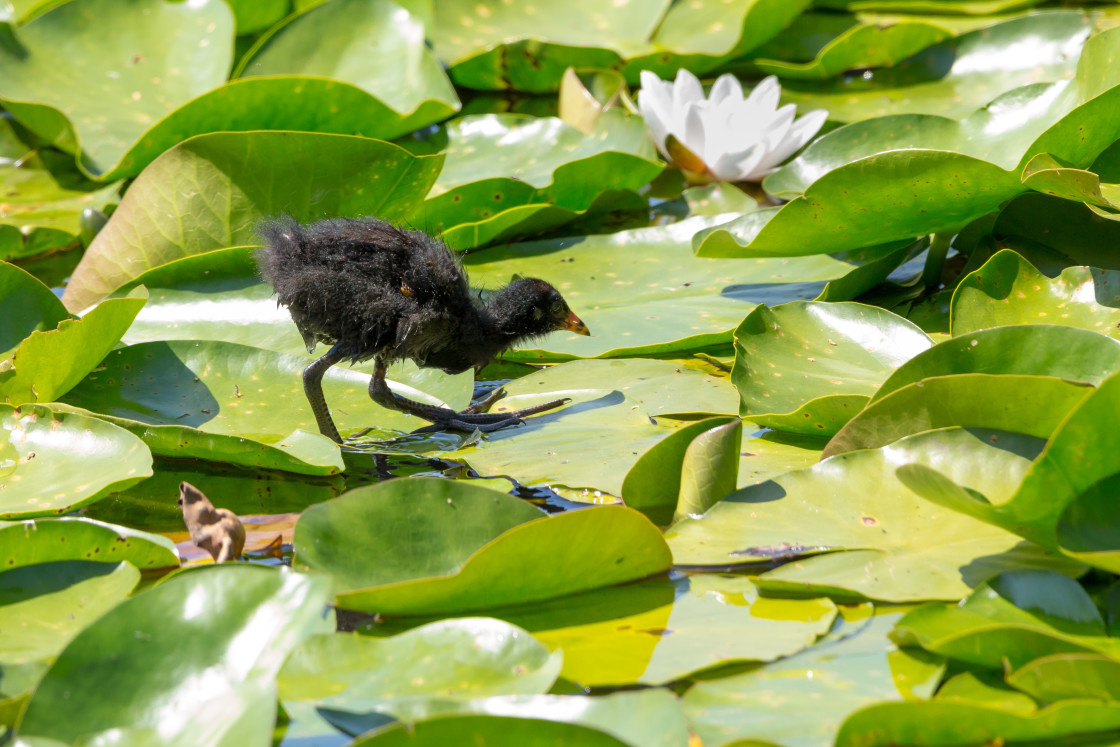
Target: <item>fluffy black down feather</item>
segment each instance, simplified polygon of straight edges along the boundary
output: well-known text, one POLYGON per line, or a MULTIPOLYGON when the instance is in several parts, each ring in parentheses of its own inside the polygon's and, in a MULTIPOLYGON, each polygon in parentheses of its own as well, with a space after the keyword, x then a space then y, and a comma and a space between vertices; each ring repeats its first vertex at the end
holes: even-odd
POLYGON ((287 216, 265 221, 257 228, 265 247, 257 254, 261 276, 274 287, 280 304, 288 308, 310 351, 316 343, 341 344, 339 353, 355 362, 377 356, 386 362, 406 358, 453 373, 483 365, 516 342, 560 328, 569 311, 558 291, 544 281, 524 278, 494 293, 485 305, 471 289, 467 275, 453 253, 442 242, 419 231, 404 230, 379 219, 332 218, 305 225, 287 216))

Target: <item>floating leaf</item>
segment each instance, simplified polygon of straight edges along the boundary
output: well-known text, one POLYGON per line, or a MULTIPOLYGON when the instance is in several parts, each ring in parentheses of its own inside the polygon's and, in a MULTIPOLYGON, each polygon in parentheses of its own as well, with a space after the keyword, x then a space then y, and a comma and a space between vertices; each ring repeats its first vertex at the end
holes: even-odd
POLYGON ((79 319, 63 319, 55 330, 32 332, 6 361, 8 369, 0 372, 0 396, 8 403, 15 405, 58 400, 83 379, 117 344, 147 300, 147 290, 138 287, 123 298, 104 300, 79 319))
POLYGON ((951 32, 941 26, 924 21, 901 21, 890 25, 870 24, 855 25, 832 39, 818 51, 814 59, 804 62, 792 62, 779 59, 753 58, 752 63, 765 73, 774 74, 784 79, 823 80, 834 77, 851 70, 891 66, 930 46, 951 37, 951 32))
POLYGON ((681 700, 689 722, 704 745, 729 745, 755 742, 803 747, 830 743, 847 714, 876 702, 902 699, 911 687, 929 692, 939 673, 936 667, 907 671, 914 660, 897 649, 887 636, 900 614, 884 612, 869 620, 855 620, 841 627, 845 633, 830 641, 746 673, 694 684, 681 700), (931 683, 897 681, 903 672, 933 677, 931 683))
POLYGON ((62 162, 63 157, 52 151, 46 151, 54 156, 43 164, 35 161, 8 163, 0 159, 0 258, 8 260, 36 255, 78 245, 82 231, 81 217, 84 210, 104 210, 109 204, 118 202, 121 183, 99 184, 87 181, 78 172, 72 161, 62 162))
POLYGON ((446 162, 427 199, 412 220, 431 233, 440 235, 455 249, 465 249, 504 238, 543 232, 574 218, 576 213, 593 208, 601 198, 635 192, 663 171, 642 119, 613 108, 605 113, 589 136, 558 119, 511 114, 493 114, 461 117, 446 126, 446 162))
POLYGON ((365 712, 373 710, 396 715, 398 705, 406 713, 415 712, 425 699, 465 700, 508 694, 540 694, 548 691, 559 673, 563 657, 552 653, 522 629, 491 618, 459 618, 435 622, 388 638, 376 639, 356 635, 336 634, 313 636, 291 653, 278 678, 280 700, 315 700, 319 708, 365 712))
MULTIPOLYGON (((724 428, 734 426, 740 438, 743 424, 735 418, 722 417, 707 419, 684 426, 646 451, 629 470, 622 484, 621 493, 626 505, 640 511, 656 524, 665 525, 680 517, 673 515, 689 487, 698 488, 693 470, 705 467, 705 456, 727 471, 719 474, 728 480, 715 480, 704 493, 712 497, 712 504, 735 489, 739 456, 739 443, 723 445, 724 428), (735 457, 729 466, 724 458, 724 447, 735 457), (693 450, 696 442, 708 434, 712 435, 693 450), (707 454, 709 448, 715 453, 707 454)), ((693 511, 700 514, 709 507, 710 503, 693 511)))
POLYGON ((532 606, 493 613, 529 630, 539 642, 564 654, 562 676, 585 687, 663 684, 681 680, 696 672, 745 661, 772 661, 805 649, 829 629, 836 615, 836 606, 827 599, 778 599, 761 597, 755 585, 747 578, 698 574, 667 579, 653 579, 614 588, 591 591, 532 606))
POLYGON ((304 510, 298 523, 295 544, 298 564, 330 573, 338 590, 345 591, 427 577, 451 574, 484 545, 507 530, 542 517, 540 510, 514 497, 475 486, 427 477, 393 481, 353 490, 341 497, 304 510), (412 530, 384 535, 385 528, 411 526, 412 530), (358 546, 364 549, 361 555, 351 551, 358 546))
POLYGON ((983 491, 965 491, 939 470, 910 465, 901 466, 897 474, 905 484, 928 500, 1013 531, 1043 546, 1058 549, 1084 562, 1111 569, 1117 566, 1118 549, 1112 539, 1120 522, 1114 513, 1112 495, 1118 470, 1115 455, 1117 437, 1111 423, 1111 415, 1120 405, 1120 375, 1113 375, 1068 413, 1022 480, 1014 494, 1003 498, 989 496, 983 491))
POLYGON ((1065 653, 1040 657, 1019 668, 1007 675, 1007 683, 1041 701, 1050 702, 1074 698, 1110 701, 1120 701, 1120 661, 1105 655, 1089 653, 1065 653))
MULTIPOLYGON (((700 414, 733 414, 737 407, 737 394, 726 378, 685 367, 672 361, 634 358, 604 360, 576 360, 541 369, 514 380, 503 387, 509 396, 515 396, 545 393, 552 397, 560 396, 564 389, 576 390, 593 389, 614 381, 625 396, 641 405, 642 409, 652 417, 670 417, 700 414)), ((496 410, 504 409, 500 400, 496 410)))
POLYGON ((690 566, 724 566, 796 557, 796 561, 762 573, 757 580, 762 589, 797 590, 900 602, 927 599, 959 599, 979 583, 1011 567, 1054 567, 1074 573, 1077 567, 1026 542, 1015 535, 922 501, 894 477, 897 464, 911 462, 934 464, 996 500, 1012 492, 1042 445, 1037 439, 991 431, 949 429, 917 434, 881 449, 851 452, 730 495, 699 518, 682 520, 666 533, 676 564, 690 566))
POLYGON ((60 561, 48 563, 39 563, 0 573, 0 605, 5 611, 4 646, 0 656, 0 666, 38 661, 56 656, 76 634, 125 599, 140 581, 140 572, 126 561, 117 564, 83 561, 60 561))
POLYGON ((831 436, 856 414, 896 367, 931 346, 931 339, 912 323, 884 309, 853 303, 791 302, 772 309, 761 304, 742 321, 735 334, 736 360, 731 376, 741 396, 740 414, 756 423, 789 432, 831 436))
POLYGON ((1054 377, 1097 385, 1120 368, 1120 342, 1090 331, 1046 324, 1020 324, 964 334, 941 342, 904 363, 885 381, 872 398, 872 404, 906 386, 925 379, 971 373, 981 373, 993 375, 1032 375, 1054 377))
POLYGON ((36 278, 20 268, 6 262, 0 262, 0 317, 6 321, 0 328, 0 358, 9 358, 22 341, 35 331, 45 331, 54 329, 64 320, 72 318, 52 291, 36 278))
POLYGON ((1080 404, 1094 389, 1090 384, 1047 376, 969 374, 930 377, 905 386, 871 403, 844 426, 829 442, 822 453, 823 458, 858 450, 880 447, 912 434, 953 426, 1003 430, 1046 439, 1057 429, 1068 413, 1080 404))
POLYGON ((114 0, 80 0, 62 5, 20 27, 0 48, 0 57, 7 72, 0 84, 0 98, 7 109, 45 140, 80 152, 82 167, 96 176, 110 170, 151 125, 188 101, 224 82, 232 60, 233 16, 225 2, 203 0, 190 4, 170 3, 159 0, 129 0, 124 6, 114 0))
POLYGON ((126 561, 141 570, 175 568, 179 566, 179 558, 173 544, 162 536, 74 516, 54 519, 31 520, 13 523, 0 522, 0 569, 7 570, 56 561, 80 560, 107 563, 126 561))
MULTIPOLYGON (((1067 79, 1075 70, 1077 53, 1092 31, 1091 19, 1078 10, 1044 12, 1004 21, 931 46, 890 68, 875 70, 869 78, 839 79, 822 83, 787 81, 783 97, 803 110, 825 107, 834 121, 850 122, 880 116, 905 113, 936 114, 956 119, 963 118, 1003 92, 1034 83, 1067 79)), ((935 1, 921 3, 924 8, 891 7, 888 3, 845 4, 850 10, 944 14, 946 7, 963 7, 967 4, 935 1)), ((995 0, 999 3, 1023 5, 1022 0, 995 0)), ((1035 4, 1038 0, 1026 0, 1026 4, 1035 4)))
POLYGON ((99 500, 109 494, 129 487, 152 475, 152 456, 142 441, 127 431, 95 418, 67 412, 55 412, 41 405, 12 406, 0 404, 0 519, 28 518, 61 514, 99 500))
POLYGON ((952 298, 952 330, 955 336, 991 327, 1038 322, 1088 329, 1120 340, 1120 273, 1082 266, 1066 268, 1058 277, 1048 278, 1015 251, 1003 250, 991 257, 982 267, 961 280, 952 298))
POLYGON ((540 600, 637 579, 665 571, 669 564, 668 551, 655 527, 638 513, 615 505, 526 521, 525 509, 512 508, 511 499, 481 488, 433 480, 418 479, 367 488, 305 511, 298 525, 295 546, 300 562, 336 576, 336 601, 341 608, 395 615, 462 612, 540 600), (439 526, 461 533, 465 515, 473 518, 482 507, 496 509, 477 519, 476 530, 449 550, 446 535, 430 529, 427 515, 437 510, 446 516, 439 526), (351 552, 327 549, 357 546, 376 548, 395 560, 390 566, 370 564, 368 555, 359 561, 351 552), (405 516, 396 523, 373 523, 369 518, 383 512, 405 516), (517 563, 524 571, 513 576, 506 572, 510 563, 517 563), (418 511, 419 495, 426 495, 424 515, 418 511), (378 528, 396 527, 388 536, 378 528))
MULTIPOLYGON (((550 721, 575 724, 609 734, 619 741, 607 744, 624 744, 630 747, 674 747, 687 742, 689 731, 676 696, 669 690, 652 688, 633 692, 620 692, 592 697, 573 695, 499 696, 467 701, 428 701, 408 707, 408 721, 435 716, 493 715, 499 717, 485 723, 498 727, 505 726, 514 730, 490 735, 498 740, 486 744, 526 744, 515 740, 547 739, 553 735, 551 729, 534 728, 543 721, 550 721)), ((350 722, 359 728, 349 730, 356 734, 382 724, 359 718, 350 722)), ((565 744, 587 744, 582 740, 599 738, 595 732, 576 732, 576 740, 565 744)), ((449 718, 448 728, 467 727, 480 721, 449 718)), ((392 727, 387 739, 400 738, 399 727, 392 727)), ((442 732, 436 730, 432 738, 437 740, 442 732)), ((337 724, 339 712, 331 714, 337 724)), ((451 740, 459 738, 459 734, 452 734, 451 740)))
POLYGON ((446 118, 460 108, 458 98, 435 57, 425 46, 423 23, 398 4, 389 0, 342 0, 323 4, 288 19, 282 26, 271 29, 239 65, 238 77, 291 75, 303 78, 315 77, 352 85, 366 92, 381 103, 380 112, 368 112, 369 116, 381 115, 376 136, 387 139, 399 136, 446 118), (323 45, 323 39, 331 39, 330 45, 323 45))
POLYGON ((653 69, 668 77, 680 66, 704 73, 724 61, 751 50, 777 33, 810 4, 807 0, 742 0, 731 3, 702 3, 683 6, 659 0, 643 0, 605 7, 588 0, 569 2, 548 0, 523 7, 490 0, 480 3, 453 0, 440 6, 431 32, 437 54, 450 65, 452 78, 459 84, 474 89, 509 89, 537 92, 555 91, 567 67, 616 68, 625 64, 625 74, 632 84, 637 82, 639 69, 653 69))
POLYGON ((19 727, 19 738, 26 740, 54 740, 65 743, 106 737, 186 743, 200 738, 215 745, 229 729, 250 744, 270 739, 275 711, 274 680, 285 658, 307 635, 334 627, 326 612, 328 581, 295 573, 237 564, 202 568, 179 574, 123 603, 79 634, 65 649, 34 692, 19 727), (57 718, 61 708, 69 717, 57 718))
POLYGON ((733 261, 695 258, 687 253, 688 242, 699 229, 719 223, 720 218, 700 217, 661 227, 623 231, 609 235, 527 242, 473 252, 464 260, 474 283, 490 286, 507 283, 513 274, 544 278, 556 286, 592 331, 592 337, 553 333, 539 348, 507 354, 506 359, 529 361, 662 354, 731 342, 733 330, 758 302, 773 305, 795 300, 811 300, 825 291, 829 284, 865 269, 876 270, 829 294, 829 300, 845 300, 877 284, 902 258, 902 247, 799 258, 733 261), (892 255, 886 267, 875 263, 886 255, 892 255))
MULTIPOLYGON (((1075 166, 1088 165, 1120 135, 1120 110, 1111 102, 1120 95, 1106 57, 1120 29, 1093 36, 1085 45, 1074 80, 1039 84, 1010 91, 962 121, 932 115, 896 115, 868 120, 834 130, 814 142, 797 159, 768 177, 764 185, 769 192, 794 198, 781 207, 758 211, 698 235, 693 242, 700 256, 729 257, 801 256, 827 250, 837 251, 937 232, 955 232, 1026 190, 1018 176, 1026 161, 1044 151, 1075 166), (1087 134, 1079 122, 1095 121, 1093 132, 1087 134)), ((1077 34, 1086 35, 1089 29, 1082 25, 1077 34)))
POLYGON ((441 159, 413 156, 393 144, 358 137, 294 132, 250 132, 201 135, 175 146, 157 159, 133 182, 121 204, 87 250, 62 297, 69 309, 80 310, 149 268, 183 257, 215 249, 256 244, 255 225, 263 216, 287 213, 301 220, 338 214, 351 215, 370 214, 391 220, 408 216, 431 186, 441 159), (293 192, 290 185, 299 183, 302 188, 293 192))

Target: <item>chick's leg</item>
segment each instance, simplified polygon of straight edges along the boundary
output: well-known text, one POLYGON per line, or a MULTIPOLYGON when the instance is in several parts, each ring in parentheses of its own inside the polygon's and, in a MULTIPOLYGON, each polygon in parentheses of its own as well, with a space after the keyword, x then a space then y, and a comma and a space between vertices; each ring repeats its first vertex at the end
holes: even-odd
POLYGON ((303 378, 305 393, 317 422, 320 432, 337 443, 342 443, 339 433, 331 417, 322 388, 322 379, 327 369, 344 358, 340 350, 340 344, 336 344, 323 356, 309 365, 304 371, 303 378))
POLYGON ((484 402, 460 412, 446 408, 415 402, 392 392, 386 381, 386 364, 378 358, 368 391, 371 397, 380 406, 411 414, 430 421, 434 424, 421 429, 417 432, 432 432, 438 430, 454 430, 490 432, 521 423, 524 417, 558 407, 570 400, 566 399, 556 400, 532 407, 506 413, 485 413, 476 411, 491 404, 499 397, 493 395, 484 402))

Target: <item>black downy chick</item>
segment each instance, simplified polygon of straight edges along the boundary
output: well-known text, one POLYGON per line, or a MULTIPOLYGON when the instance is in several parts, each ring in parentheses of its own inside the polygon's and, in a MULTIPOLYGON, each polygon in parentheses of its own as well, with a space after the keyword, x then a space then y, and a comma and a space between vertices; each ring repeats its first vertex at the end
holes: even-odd
POLYGON ((483 411, 501 395, 500 389, 485 402, 460 412, 412 401, 391 392, 385 380, 386 365, 403 358, 450 373, 481 368, 502 352, 525 340, 563 329, 589 336, 587 327, 569 308, 559 292, 547 282, 532 278, 521 278, 491 294, 484 303, 471 288, 465 271, 444 243, 420 231, 404 230, 377 218, 332 218, 306 225, 286 216, 265 221, 257 228, 265 247, 257 254, 261 276, 275 288, 279 304, 287 307, 310 352, 318 341, 332 346, 327 353, 304 370, 304 388, 322 434, 341 442, 323 395, 321 380, 329 366, 348 359, 352 362, 377 359, 369 390, 371 398, 380 405, 419 416, 442 428, 490 431, 521 422, 523 417, 559 406, 568 400, 559 400, 509 413, 490 414, 483 411))

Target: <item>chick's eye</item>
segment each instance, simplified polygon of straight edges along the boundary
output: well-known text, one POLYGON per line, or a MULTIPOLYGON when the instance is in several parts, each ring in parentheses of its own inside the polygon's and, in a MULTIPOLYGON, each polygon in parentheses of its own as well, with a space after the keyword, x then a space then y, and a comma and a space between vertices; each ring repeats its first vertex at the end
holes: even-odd
POLYGON ((554 315, 559 315, 563 313, 564 309, 564 302, 557 300, 552 303, 551 310, 554 315))

